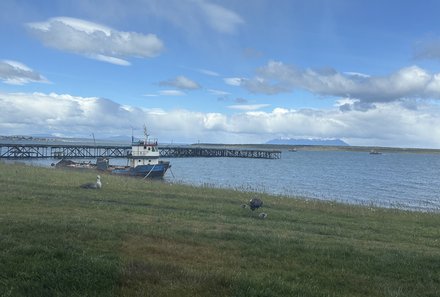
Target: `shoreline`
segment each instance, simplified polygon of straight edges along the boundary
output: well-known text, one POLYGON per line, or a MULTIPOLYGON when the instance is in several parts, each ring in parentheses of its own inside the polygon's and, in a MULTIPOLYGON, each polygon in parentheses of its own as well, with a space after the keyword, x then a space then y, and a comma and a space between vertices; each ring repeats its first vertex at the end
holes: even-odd
MULTIPOLYGON (((431 213, 435 214, 440 213, 440 208, 436 205, 430 205, 428 202, 410 205, 398 201, 394 202, 390 201, 372 200, 365 198, 352 198, 350 199, 333 197, 329 195, 319 195, 295 193, 295 192, 288 193, 284 191, 277 193, 264 188, 253 187, 249 185, 243 185, 239 186, 231 184, 220 184, 185 181, 186 180, 175 178, 174 173, 171 179, 170 172, 161 182, 178 185, 199 188, 234 191, 251 194, 266 195, 280 199, 296 199, 316 201, 326 203, 335 203, 343 205, 393 210, 419 213, 431 213)), ((31 161, 20 159, 0 159, 0 164, 31 166, 39 167, 54 170, 64 170, 53 168, 48 160, 53 160, 49 158, 44 162, 40 162, 44 159, 39 159, 35 161, 31 161)), ((98 174, 101 172, 91 169, 64 169, 74 171, 82 171, 86 173, 98 174)), ((94 160, 92 157, 90 160, 94 160)))
POLYGON ((373 209, 381 209, 385 210, 409 212, 420 213, 440 214, 440 208, 423 208, 421 207, 400 205, 397 203, 388 205, 377 202, 369 202, 365 200, 347 200, 335 198, 322 198, 309 196, 298 194, 276 194, 263 189, 261 190, 243 187, 226 186, 211 184, 192 184, 181 181, 163 181, 166 183, 179 185, 200 188, 231 191, 235 191, 251 195, 266 195, 276 199, 291 199, 296 200, 311 201, 320 203, 339 204, 343 206, 349 206, 373 209))

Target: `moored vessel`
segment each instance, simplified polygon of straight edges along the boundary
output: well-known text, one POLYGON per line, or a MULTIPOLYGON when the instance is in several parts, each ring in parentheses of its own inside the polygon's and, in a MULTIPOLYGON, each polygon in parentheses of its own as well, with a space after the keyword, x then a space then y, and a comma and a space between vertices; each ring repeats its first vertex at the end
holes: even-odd
POLYGON ((131 153, 127 156, 128 160, 127 166, 117 166, 109 164, 109 158, 104 158, 102 157, 98 158, 96 164, 92 164, 91 162, 77 162, 64 159, 53 165, 58 168, 81 169, 93 169, 113 174, 131 176, 135 176, 145 178, 162 178, 171 166, 169 161, 160 160, 160 153, 157 139, 150 140, 147 133, 146 127, 144 125, 144 132, 145 136, 144 140, 135 141, 132 137, 132 142, 131 153))
MULTIPOLYGON (((107 169, 113 174, 136 176, 147 178, 162 178, 171 166, 169 161, 160 160, 160 153, 157 139, 151 140, 149 138, 146 127, 144 125, 144 140, 134 141, 132 138, 132 149, 131 153, 128 157, 129 166, 117 167, 109 166, 107 169)), ((98 168, 100 167, 98 162, 98 168)))

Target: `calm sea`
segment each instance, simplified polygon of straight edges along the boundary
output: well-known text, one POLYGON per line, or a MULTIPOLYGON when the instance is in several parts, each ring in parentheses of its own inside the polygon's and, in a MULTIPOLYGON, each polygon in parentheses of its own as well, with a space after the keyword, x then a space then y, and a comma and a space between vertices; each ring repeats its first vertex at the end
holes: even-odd
MULTIPOLYGON (((357 204, 425 211, 440 211, 440 154, 387 153, 376 155, 360 152, 301 151, 295 152, 283 151, 281 159, 274 160, 230 158, 170 158, 172 166, 171 171, 166 174, 165 181, 189 184, 265 192, 278 195, 297 196, 357 204)), ((42 160, 33 160, 32 164, 47 165, 54 161, 42 160)), ((114 159, 111 163, 124 164, 126 160, 114 159)))
POLYGON ((378 155, 360 152, 299 151, 295 152, 284 151, 280 160, 243 159, 227 158, 208 158, 172 159, 172 170, 174 178, 169 174, 166 179, 194 185, 207 185, 257 191, 292 196, 301 196, 326 200, 331 200, 349 203, 427 211, 440 211, 440 155, 427 154, 390 153, 378 155))

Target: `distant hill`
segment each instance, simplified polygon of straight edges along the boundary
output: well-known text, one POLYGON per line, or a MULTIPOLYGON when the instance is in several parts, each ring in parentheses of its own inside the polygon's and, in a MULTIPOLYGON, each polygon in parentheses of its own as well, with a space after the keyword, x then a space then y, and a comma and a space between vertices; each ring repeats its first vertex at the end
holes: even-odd
MULTIPOLYGON (((114 136, 110 137, 100 138, 100 140, 105 141, 116 142, 127 143, 131 143, 132 139, 132 137, 131 136, 123 135, 117 135, 119 136, 114 136)), ((137 136, 136 139, 139 139, 137 136)))
POLYGON ((349 146, 349 144, 339 139, 305 139, 283 138, 279 138, 277 139, 273 139, 265 143, 267 144, 280 145, 311 145, 330 146, 349 146))

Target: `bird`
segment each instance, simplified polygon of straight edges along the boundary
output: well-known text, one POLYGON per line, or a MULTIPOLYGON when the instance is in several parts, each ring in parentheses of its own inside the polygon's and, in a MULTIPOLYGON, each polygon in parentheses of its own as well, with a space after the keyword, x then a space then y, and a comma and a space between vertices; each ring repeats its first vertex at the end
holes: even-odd
POLYGON ((249 202, 250 209, 253 211, 256 209, 257 209, 263 206, 263 201, 261 199, 257 198, 252 198, 249 202))
POLYGON ((268 215, 266 214, 268 213, 263 213, 265 212, 259 214, 259 216, 260 219, 266 219, 268 215))
POLYGON ((100 189, 102 188, 102 184, 100 179, 100 175, 97 175, 97 179, 96 183, 89 183, 83 184, 79 187, 86 189, 100 189))

